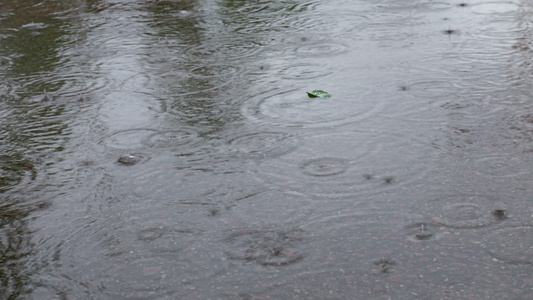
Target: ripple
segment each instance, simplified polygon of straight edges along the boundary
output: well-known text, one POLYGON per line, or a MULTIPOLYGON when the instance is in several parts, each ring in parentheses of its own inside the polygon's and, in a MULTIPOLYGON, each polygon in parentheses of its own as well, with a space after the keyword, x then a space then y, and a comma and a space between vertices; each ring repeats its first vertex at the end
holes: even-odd
POLYGON ((386 114, 394 118, 411 121, 439 121, 441 120, 433 114, 442 115, 442 106, 449 106, 451 101, 455 100, 454 93, 457 87, 449 80, 420 80, 401 87, 401 93, 398 94, 398 100, 387 108, 386 114))
POLYGON ((257 228, 251 227, 247 228, 235 229, 227 233, 224 239, 228 247, 225 251, 227 255, 230 259, 256 263, 265 266, 281 266, 293 264, 303 259, 306 246, 306 235, 304 231, 298 228, 291 228, 287 229, 281 228, 257 228))
POLYGON ((516 4, 512 2, 507 2, 509 1, 503 2, 496 1, 494 2, 488 2, 476 4, 471 4, 471 12, 478 14, 488 14, 492 15, 497 14, 513 14, 521 8, 516 4))
MULTIPOLYGON (((473 122, 478 122, 482 120, 491 120, 501 109, 499 102, 497 106, 489 103, 486 94, 482 93, 478 96, 471 93, 467 95, 458 95, 457 90, 462 88, 467 83, 457 84, 453 78, 448 79, 426 80, 417 81, 411 84, 400 86, 401 93, 398 92, 398 99, 394 102, 390 102, 386 109, 383 113, 392 118, 415 122, 434 123, 443 123, 443 117, 458 116, 463 120, 470 120, 473 122)), ((466 90, 472 91, 479 87, 479 85, 466 90)))
POLYGON ((517 123, 522 124, 528 130, 533 130, 533 113, 525 112, 524 113, 518 114, 519 115, 513 117, 512 119, 517 121, 517 123))
POLYGON ((301 166, 302 172, 307 175, 317 177, 338 175, 346 172, 347 168, 348 160, 342 158, 328 157, 321 157, 323 158, 314 159, 304 162, 301 166))
POLYGON ((172 130, 159 132, 152 134, 145 138, 142 142, 148 146, 153 147, 171 147, 182 146, 191 143, 197 136, 195 132, 189 130, 183 129, 178 130, 172 130))
MULTIPOLYGON (((248 57, 257 55, 263 50, 264 46, 263 42, 259 39, 256 38, 247 40, 241 40, 229 38, 223 43, 203 43, 200 45, 191 47, 184 52, 192 59, 204 60, 207 59, 211 60, 219 58, 224 60, 233 59, 240 59, 244 57, 248 57)), ((253 26, 244 26, 240 29, 236 29, 236 31, 254 31, 253 26)))
MULTIPOLYGON (((350 212, 333 212, 327 216, 323 214, 319 217, 308 222, 302 228, 315 236, 322 237, 318 240, 313 240, 313 248, 309 250, 309 259, 316 259, 316 264, 330 264, 323 258, 328 257, 327 261, 336 258, 338 264, 343 265, 358 266, 363 260, 372 264, 376 261, 376 257, 386 258, 391 257, 392 249, 405 248, 405 229, 411 233, 414 220, 421 220, 421 215, 406 213, 400 211, 390 212, 379 209, 361 209, 354 212, 352 208, 350 212)), ((400 268, 394 271, 401 272, 400 268)))
POLYGON ((213 91, 230 84, 235 76, 230 76, 235 72, 233 68, 216 67, 211 69, 208 67, 197 66, 187 70, 187 67, 182 67, 182 69, 175 69, 163 71, 158 74, 156 80, 154 77, 154 84, 161 85, 168 90, 168 94, 174 96, 182 96, 198 94, 200 93, 213 91), (230 72, 229 74, 223 74, 224 69, 230 72), (196 74, 192 74, 193 70, 196 74))
POLYGON ((271 185, 280 188, 320 196, 334 196, 351 197, 355 195, 368 192, 377 193, 395 188, 421 180, 432 167, 433 156, 436 152, 433 147, 416 141, 403 138, 399 135, 375 132, 363 132, 354 132, 321 133, 302 138, 298 151, 287 154, 262 165, 256 178, 264 184, 271 185))
POLYGON ((37 171, 33 163, 28 160, 20 159, 14 159, 13 157, 2 155, 0 155, 0 193, 2 193, 12 189, 16 187, 21 187, 30 183, 37 178, 37 171))
POLYGON ((305 88, 300 89, 277 89, 258 94, 246 100, 241 109, 243 115, 257 122, 280 126, 314 128, 333 126, 357 122, 370 117, 381 111, 384 105, 383 100, 375 99, 369 94, 360 93, 355 96, 347 91, 339 91, 338 94, 331 90, 332 95, 332 99, 311 99, 307 96, 305 88))
POLYGON ((41 103, 31 103, 32 108, 24 107, 24 114, 19 115, 25 119, 26 127, 21 130, 18 134, 28 138, 26 145, 34 150, 53 151, 64 149, 66 140, 71 133, 72 129, 70 125, 75 122, 86 121, 79 117, 75 117, 80 108, 77 104, 61 103, 51 102, 45 104, 41 103))
POLYGON ((487 252, 496 259, 511 264, 520 264, 533 265, 533 227, 529 226, 521 226, 519 227, 508 228, 496 231, 495 232, 484 237, 482 245, 487 252))
POLYGON ((119 299, 133 298, 140 299, 168 299, 169 295, 176 295, 183 287, 170 282, 177 280, 175 272, 173 268, 182 269, 184 264, 176 261, 170 262, 168 258, 154 257, 131 257, 134 255, 129 255, 120 266, 115 262, 108 267, 100 266, 98 267, 106 271, 99 280, 113 282, 110 288, 106 289, 105 294, 112 298, 119 299), (131 282, 141 283, 132 287, 131 282))
POLYGON ((217 165, 204 160, 197 161, 193 156, 192 162, 185 161, 187 156, 181 156, 179 163, 171 164, 163 160, 160 165, 152 165, 137 169, 129 176, 133 181, 132 190, 138 195, 152 199, 158 199, 159 203, 173 206, 176 210, 189 212, 193 209, 201 210, 203 215, 212 209, 220 211, 234 207, 238 201, 255 195, 262 189, 249 174, 232 173, 223 168, 220 172, 216 172, 217 165))
POLYGON ((230 32, 235 32, 249 36, 252 36, 271 31, 276 32, 290 28, 294 28, 285 21, 292 18, 295 15, 301 16, 304 12, 313 7, 312 3, 299 4, 277 3, 272 2, 266 3, 259 3, 255 2, 248 2, 240 4, 232 4, 230 9, 229 7, 221 9, 221 15, 229 20, 224 20, 224 24, 230 32))
POLYGON ((169 96, 169 98, 164 105, 163 110, 178 117, 186 124, 191 126, 199 124, 203 127, 213 127, 218 128, 236 118, 240 117, 238 114, 238 109, 232 108, 231 99, 221 99, 214 93, 207 92, 205 95, 202 93, 177 97, 169 96))
POLYGON ((140 231, 139 231, 137 239, 142 240, 140 241, 150 242, 155 240, 163 236, 167 230, 165 227, 161 226, 157 227, 152 227, 146 228, 140 231))
POLYGON ((230 147, 229 152, 239 157, 251 158, 253 159, 278 157, 292 151, 298 147, 299 139, 292 135, 281 132, 269 131, 271 132, 251 132, 234 134, 227 138, 227 142, 230 147))
POLYGON ((498 91, 491 91, 490 95, 486 95, 483 100, 485 104, 493 106, 504 106, 509 107, 509 106, 513 107, 525 105, 530 104, 532 95, 524 90, 511 90, 513 91, 505 90, 498 91))
POLYGON ((254 194, 248 195, 243 198, 234 200, 231 207, 227 206, 232 209, 227 212, 227 218, 231 220, 231 224, 237 224, 233 227, 248 226, 267 221, 271 224, 277 224, 298 223, 307 218, 313 212, 311 206, 312 202, 310 198, 303 194, 276 190, 272 190, 259 191, 254 194))
POLYGON ((208 66, 200 66, 194 67, 190 70, 191 74, 195 76, 208 78, 213 77, 230 76, 238 71, 238 68, 234 66, 230 65, 221 65, 211 64, 208 66))
POLYGON ((32 77, 25 77, 20 79, 21 88, 25 89, 36 90, 40 85, 42 90, 53 90, 54 95, 61 98, 78 98, 82 95, 91 94, 101 90, 113 88, 116 84, 116 82, 104 74, 99 72, 94 72, 90 71, 86 72, 78 71, 71 71, 73 72, 58 74, 46 74, 46 76, 39 74, 32 77))
POLYGON ((434 221, 444 226, 461 229, 487 227, 502 220, 493 215, 493 210, 501 208, 499 203, 494 199, 490 197, 477 195, 455 195, 442 198, 438 198, 433 205, 435 205, 434 210, 438 215, 433 218, 434 221))
POLYGON ((63 101, 63 98, 60 99, 55 93, 53 94, 44 93, 33 97, 27 100, 31 103, 31 107, 25 107, 25 113, 28 118, 34 118, 38 121, 45 123, 51 121, 58 121, 67 122, 69 117, 76 115, 81 109, 78 102, 68 101, 63 101))
POLYGON ((305 80, 323 77, 327 76, 333 72, 327 65, 317 63, 309 62, 302 62, 286 66, 278 72, 279 76, 284 79, 295 80, 305 80))
POLYGON ((512 117, 507 120, 509 124, 505 131, 504 137, 509 140, 509 143, 511 143, 524 153, 529 153, 533 152, 533 115, 526 113, 522 113, 524 114, 519 114, 512 117))
POLYGON ((143 142, 146 138, 154 134, 157 131, 152 129, 138 128, 140 129, 132 129, 120 131, 116 132, 109 136, 105 138, 101 141, 104 145, 111 148, 127 150, 133 149, 137 149, 142 148, 147 146, 143 142))
POLYGON ((432 10, 446 10, 452 7, 452 4, 451 4, 447 2, 435 2, 431 1, 433 2, 424 3, 424 7, 425 6, 432 10))
POLYGON ((295 51, 297 55, 307 57, 326 56, 331 57, 329 56, 339 55, 345 53, 349 51, 350 47, 344 44, 335 42, 327 42, 325 43, 304 45, 296 48, 295 51))
POLYGON ((316 33, 310 34, 303 34, 299 33, 294 35, 290 35, 282 39, 280 43, 284 45, 282 50, 287 51, 294 51, 297 56, 304 57, 333 56, 345 53, 349 51, 349 46, 331 39, 329 35, 317 35, 316 33))
POLYGON ((500 61, 502 57, 507 57, 511 54, 516 52, 513 46, 518 44, 523 41, 521 40, 516 41, 518 36, 527 36, 530 30, 526 27, 524 28, 506 20, 497 21, 491 20, 490 22, 484 23, 477 27, 477 31, 472 33, 471 40, 467 43, 465 43, 463 47, 468 47, 471 51, 470 55, 475 55, 479 61, 480 57, 480 54, 483 54, 483 59, 489 63, 492 59, 496 62, 500 61), (484 49, 475 49, 474 47, 479 46, 479 41, 483 41, 486 48, 484 49), (490 50, 500 50, 500 55, 495 54, 490 50), (490 44, 486 44, 484 40, 493 42, 490 44), (500 41, 500 43, 493 43, 495 41, 500 41))
POLYGON ((473 162, 474 166, 474 171, 476 174, 490 178, 511 178, 527 174, 530 172, 529 166, 525 165, 523 160, 518 157, 503 155, 493 155, 491 156, 486 156, 479 158, 475 158, 473 162))
POLYGON ((326 34, 330 36, 347 36, 361 30, 366 27, 370 19, 370 18, 358 12, 351 12, 343 13, 336 10, 335 12, 331 12, 335 16, 325 16, 322 14, 298 15, 286 18, 276 23, 276 26, 281 26, 291 28, 297 28, 299 32, 305 31, 322 34, 326 34))

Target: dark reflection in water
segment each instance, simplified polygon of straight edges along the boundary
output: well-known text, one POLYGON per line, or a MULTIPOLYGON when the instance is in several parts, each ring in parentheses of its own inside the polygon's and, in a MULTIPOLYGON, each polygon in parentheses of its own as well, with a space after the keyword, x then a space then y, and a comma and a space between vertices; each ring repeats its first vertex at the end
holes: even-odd
POLYGON ((165 1, 140 0, 12 1, 0 2, 0 299, 529 299, 533 297, 532 268, 532 136, 531 3, 524 1, 485 1, 458 3, 442 1, 193 0, 165 1), (332 95, 330 99, 309 98, 305 92, 321 88, 332 95))

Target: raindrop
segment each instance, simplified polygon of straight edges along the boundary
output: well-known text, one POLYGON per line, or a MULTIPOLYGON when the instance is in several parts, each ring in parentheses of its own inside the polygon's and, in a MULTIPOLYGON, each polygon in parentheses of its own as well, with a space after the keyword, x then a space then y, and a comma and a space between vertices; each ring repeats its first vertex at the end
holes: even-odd
POLYGON ((410 224, 409 224, 404 227, 407 232, 407 236, 409 240, 417 242, 439 239, 441 236, 438 231, 437 227, 434 223, 428 222, 415 222, 410 224))
POLYGON ((145 155, 144 155, 140 153, 131 153, 129 154, 125 154, 120 156, 117 161, 121 164, 123 165, 130 166, 137 164, 145 160, 146 160, 145 155))

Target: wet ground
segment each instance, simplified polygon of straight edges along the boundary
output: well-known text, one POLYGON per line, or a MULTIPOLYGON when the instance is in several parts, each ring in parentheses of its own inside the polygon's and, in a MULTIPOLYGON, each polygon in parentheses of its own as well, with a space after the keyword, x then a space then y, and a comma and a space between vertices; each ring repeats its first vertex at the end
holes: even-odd
POLYGON ((533 6, 527 1, 336 0, 328 1, 310 0, 56 1, 0 1, 0 299, 533 299, 533 110, 532 28, 533 6), (326 90, 332 98, 308 98, 306 91, 326 90))

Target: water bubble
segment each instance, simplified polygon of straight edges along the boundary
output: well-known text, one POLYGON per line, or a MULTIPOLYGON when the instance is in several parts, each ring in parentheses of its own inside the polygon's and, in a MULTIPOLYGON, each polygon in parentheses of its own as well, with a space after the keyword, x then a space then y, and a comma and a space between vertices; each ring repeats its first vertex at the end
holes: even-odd
POLYGON ((120 156, 117 161, 121 164, 123 165, 130 166, 137 164, 145 160, 146 158, 146 156, 140 153, 128 153, 130 154, 125 154, 120 156))

